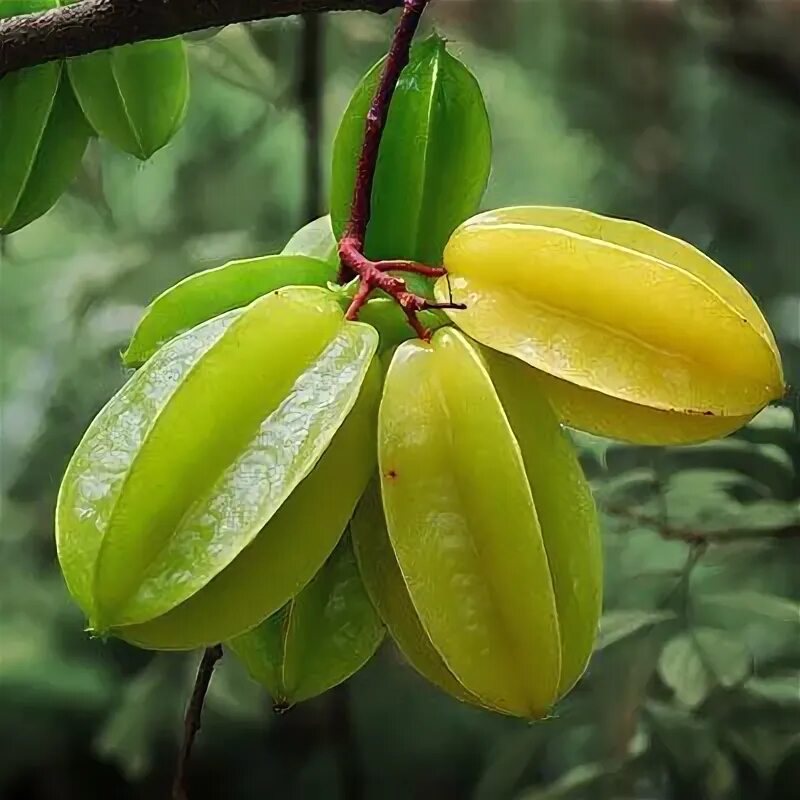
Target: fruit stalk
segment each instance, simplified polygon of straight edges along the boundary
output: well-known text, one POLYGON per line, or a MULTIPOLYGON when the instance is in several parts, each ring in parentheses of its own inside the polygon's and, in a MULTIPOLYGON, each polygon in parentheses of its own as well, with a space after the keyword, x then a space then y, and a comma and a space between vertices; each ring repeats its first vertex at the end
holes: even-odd
POLYGON ((435 308, 464 308, 448 302, 437 303, 410 292, 402 279, 386 274, 389 270, 411 272, 432 277, 442 277, 446 270, 406 261, 372 261, 364 255, 366 232, 371 213, 371 199, 381 140, 387 121, 392 98, 402 71, 409 63, 411 45, 422 15, 430 0, 405 0, 402 14, 394 33, 392 42, 376 92, 367 115, 364 138, 358 164, 349 220, 339 243, 340 270, 339 282, 343 284, 359 276, 360 285, 347 312, 347 319, 354 319, 374 289, 381 289, 398 302, 418 336, 426 340, 430 338, 430 333, 417 318, 418 311, 435 308))
POLYGON ((195 738, 201 727, 201 718, 205 699, 216 663, 223 657, 223 650, 220 644, 206 649, 199 665, 194 687, 186 712, 184 723, 184 736, 179 755, 173 785, 172 796, 173 800, 187 800, 188 795, 185 783, 187 770, 195 738))

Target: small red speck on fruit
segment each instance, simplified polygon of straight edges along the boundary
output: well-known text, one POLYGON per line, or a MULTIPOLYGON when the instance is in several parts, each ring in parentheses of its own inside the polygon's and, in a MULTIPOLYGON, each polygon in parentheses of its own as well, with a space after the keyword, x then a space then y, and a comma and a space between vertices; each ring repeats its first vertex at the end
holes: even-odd
POLYGON ((396 470, 392 469, 386 473, 386 477, 390 479, 396 479, 398 474, 396 470))

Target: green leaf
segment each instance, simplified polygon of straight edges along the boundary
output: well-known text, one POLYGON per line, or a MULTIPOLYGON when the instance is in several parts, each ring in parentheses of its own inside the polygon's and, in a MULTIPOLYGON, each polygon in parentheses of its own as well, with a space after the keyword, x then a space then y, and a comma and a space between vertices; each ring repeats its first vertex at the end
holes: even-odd
POLYGON ((129 780, 140 780, 147 774, 157 756, 158 742, 165 734, 175 729, 179 725, 185 701, 183 693, 190 690, 188 675, 183 668, 188 665, 179 660, 157 658, 153 660, 142 670, 125 684, 121 697, 94 742, 95 749, 103 758, 118 765, 129 780))
POLYGON ((672 638, 662 650, 658 664, 658 671, 663 681, 673 692, 678 702, 689 708, 694 708, 704 701, 711 689, 711 680, 694 640, 689 634, 683 633, 672 638))
POLYGON ((702 703, 716 684, 728 689, 743 682, 751 670, 752 660, 745 646, 740 642, 724 632, 710 628, 697 628, 673 637, 663 649, 658 665, 659 673, 664 681, 673 691, 677 700, 688 708, 694 708, 702 703))
POLYGON ((672 756, 676 769, 687 778, 703 772, 716 749, 714 733, 710 725, 690 711, 653 700, 647 700, 644 707, 644 713, 651 729, 657 734, 655 738, 659 745, 667 750, 672 756))
POLYGON ((71 82, 81 107, 88 121, 97 132, 121 149, 145 161, 168 142, 183 122, 188 102, 189 78, 185 44, 179 38, 125 45, 72 59, 67 62, 71 82))
POLYGON ((746 647, 741 641, 722 631, 711 628, 695 628, 692 633, 697 647, 703 662, 715 682, 725 688, 729 688, 739 685, 747 678, 752 668, 752 659, 746 647))
POLYGON ((366 663, 383 640, 384 628, 367 595, 359 574, 349 537, 346 536, 308 586, 283 609, 254 630, 229 642, 230 646, 243 661, 254 679, 266 686, 277 705, 289 706, 321 694, 346 680, 366 663))
POLYGON ((747 614, 754 615, 772 620, 796 625, 800 625, 800 604, 791 599, 749 590, 735 592, 712 594, 702 594, 696 600, 703 605, 720 606, 747 614))
POLYGON ((598 763, 581 764, 568 771, 546 788, 534 790, 521 795, 520 800, 566 800, 570 798, 582 798, 596 796, 599 784, 605 782, 615 771, 615 766, 610 763, 598 763))
POLYGON ((23 227, 49 210, 72 182, 78 169, 91 132, 79 108, 60 64, 46 64, 6 76, 0 82, 0 122, 4 131, 0 143, 0 233, 8 234, 23 227))
POLYGON ((745 685, 745 689, 751 694, 759 698, 779 705, 800 706, 800 672, 795 672, 762 678, 753 677, 745 685))
POLYGON ((78 448, 65 477, 57 513, 58 550, 69 586, 99 629, 141 623, 165 613, 196 593, 248 546, 315 465, 355 403, 377 345, 377 335, 370 326, 345 321, 338 303, 328 291, 310 287, 296 287, 269 294, 241 312, 231 312, 187 333, 160 351, 99 414, 78 448))
POLYGON ((595 649, 599 651, 643 630, 668 621, 675 619, 675 614, 668 611, 621 610, 607 612, 600 620, 600 630, 595 649))
POLYGON ((282 252, 285 255, 298 255, 307 256, 319 259, 333 266, 338 269, 339 263, 337 242, 333 234, 330 215, 326 215, 310 222, 295 233, 287 243, 282 252))
POLYGON ((158 296, 147 308, 133 335, 130 345, 122 357, 126 366, 133 367, 140 366, 168 341, 203 322, 233 309, 244 307, 258 298, 275 290, 290 285, 309 285, 323 287, 336 278, 335 269, 320 260, 300 255, 273 255, 230 262, 220 267, 193 274, 158 296))
MULTIPOLYGON (((373 259, 410 259, 432 264, 440 264, 444 247, 454 228, 477 210, 488 179, 491 161, 491 132, 480 87, 465 66, 447 52, 444 41, 434 36, 413 48, 410 63, 400 77, 383 134, 372 196, 372 212, 366 240, 366 254, 373 259)), ((331 211, 335 236, 340 236, 348 219, 358 160, 364 136, 366 118, 384 63, 379 61, 364 77, 346 109, 334 145, 332 172, 331 211)))

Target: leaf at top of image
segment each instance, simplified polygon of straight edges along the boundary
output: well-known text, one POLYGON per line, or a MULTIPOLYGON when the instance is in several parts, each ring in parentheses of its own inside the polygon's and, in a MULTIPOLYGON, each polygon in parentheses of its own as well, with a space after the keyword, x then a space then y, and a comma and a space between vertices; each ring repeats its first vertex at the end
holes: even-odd
MULTIPOLYGON (((379 155, 372 195, 372 213, 366 240, 366 256, 375 259, 411 259, 435 265, 441 263, 444 246, 455 228, 477 210, 488 180, 491 163, 491 130, 481 90, 470 70, 448 52, 444 40, 435 35, 413 47, 411 61, 402 74, 393 97, 379 155)), ((348 219, 357 164, 364 135, 366 117, 384 64, 382 60, 368 72, 356 89, 346 109, 334 143, 331 192, 331 212, 334 234, 340 236, 348 219)))

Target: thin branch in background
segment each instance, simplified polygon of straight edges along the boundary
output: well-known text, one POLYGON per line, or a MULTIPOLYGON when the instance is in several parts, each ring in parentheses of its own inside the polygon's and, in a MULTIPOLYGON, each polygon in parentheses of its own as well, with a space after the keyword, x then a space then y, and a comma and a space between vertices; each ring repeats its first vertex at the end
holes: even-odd
POLYGON ((331 690, 329 694, 329 728, 332 748, 335 754, 340 784, 340 796, 346 800, 362 800, 365 794, 361 770, 359 765, 357 740, 351 708, 350 691, 347 683, 343 683, 331 690))
POLYGON ((205 29, 239 23, 310 13, 363 10, 381 13, 402 5, 402 0, 227 0, 223 2, 216 0, 84 0, 79 3, 62 5, 49 11, 11 17, 0 21, 0 76, 27 67, 141 41, 166 38, 205 29))
POLYGON ((205 699, 216 663, 223 657, 223 650, 221 645, 216 645, 205 650, 198 669, 194 687, 187 709, 184 722, 184 736, 179 754, 174 778, 172 794, 173 800, 188 800, 186 778, 194 742, 197 734, 201 728, 202 714, 205 699))
POLYGON ((324 51, 324 21, 320 15, 305 14, 302 19, 302 42, 298 91, 304 125, 305 141, 305 184, 303 214, 305 223, 323 214, 322 188, 323 178, 321 144, 323 121, 324 51))
POLYGON ((674 527, 658 517, 642 513, 617 505, 606 505, 603 510, 607 513, 635 524, 653 528, 665 540, 682 541, 689 545, 732 544, 746 540, 772 540, 800 538, 800 524, 792 524, 772 529, 761 530, 756 528, 741 529, 723 528, 716 530, 700 530, 674 527))

